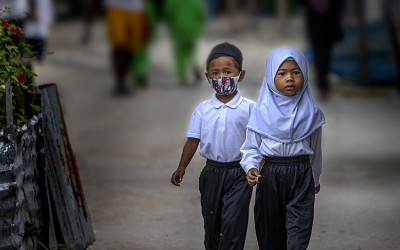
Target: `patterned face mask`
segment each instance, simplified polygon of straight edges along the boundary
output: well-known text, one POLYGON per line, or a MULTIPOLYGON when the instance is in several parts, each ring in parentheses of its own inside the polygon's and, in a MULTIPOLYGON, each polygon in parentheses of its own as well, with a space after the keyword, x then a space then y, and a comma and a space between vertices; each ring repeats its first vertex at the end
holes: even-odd
POLYGON ((238 76, 234 77, 220 77, 213 79, 208 79, 209 82, 211 86, 215 90, 217 94, 222 95, 227 95, 231 94, 237 89, 238 81, 240 77, 240 73, 238 76))

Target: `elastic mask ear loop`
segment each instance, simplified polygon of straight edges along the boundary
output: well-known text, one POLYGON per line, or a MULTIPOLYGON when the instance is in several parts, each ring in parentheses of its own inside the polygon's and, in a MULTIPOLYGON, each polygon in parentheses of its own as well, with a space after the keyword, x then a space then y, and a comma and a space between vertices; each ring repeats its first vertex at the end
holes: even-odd
POLYGON ((241 72, 240 70, 238 77, 238 82, 239 82, 242 70, 241 72))
POLYGON ((205 72, 207 75, 207 77, 206 77, 209 84, 211 85, 210 78, 209 79, 209 74, 206 70, 205 72))

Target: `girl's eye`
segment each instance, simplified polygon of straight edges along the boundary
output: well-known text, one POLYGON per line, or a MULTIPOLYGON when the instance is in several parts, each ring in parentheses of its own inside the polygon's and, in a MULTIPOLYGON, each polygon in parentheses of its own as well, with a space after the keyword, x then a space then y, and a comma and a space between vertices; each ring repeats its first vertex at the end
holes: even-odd
POLYGON ((279 76, 282 76, 286 73, 281 72, 278 73, 279 76))
POLYGON ((294 74, 297 75, 301 73, 299 71, 295 71, 294 74))

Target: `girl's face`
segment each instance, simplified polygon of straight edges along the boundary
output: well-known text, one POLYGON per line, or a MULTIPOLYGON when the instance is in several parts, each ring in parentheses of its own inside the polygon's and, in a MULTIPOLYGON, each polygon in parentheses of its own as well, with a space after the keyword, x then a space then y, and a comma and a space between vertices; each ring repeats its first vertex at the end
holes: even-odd
MULTIPOLYGON (((221 56, 210 61, 209 65, 208 72, 206 72, 206 77, 212 79, 214 79, 220 77, 235 77, 239 75, 239 70, 237 67, 233 58, 229 56, 221 56)), ((242 80, 244 76, 243 71, 238 81, 242 80)))
POLYGON ((277 71, 276 76, 275 74, 274 82, 276 89, 286 95, 292 96, 299 92, 302 88, 304 84, 304 77, 301 71, 295 60, 285 60, 281 65, 277 71))

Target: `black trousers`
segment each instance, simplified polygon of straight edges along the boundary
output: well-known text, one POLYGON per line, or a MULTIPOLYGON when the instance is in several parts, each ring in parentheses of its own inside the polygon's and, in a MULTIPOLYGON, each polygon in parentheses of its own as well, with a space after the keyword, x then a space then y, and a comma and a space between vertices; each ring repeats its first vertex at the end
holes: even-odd
POLYGON ((266 157, 264 166, 261 171, 261 176, 256 191, 255 208, 254 206, 256 231, 259 249, 266 250, 293 250, 306 249, 308 245, 311 235, 313 221, 315 196, 314 191, 314 183, 311 166, 308 156, 303 155, 292 157, 266 157))
POLYGON ((199 188, 201 195, 201 201, 202 213, 204 221, 205 237, 204 244, 206 250, 243 250, 247 231, 249 208, 249 204, 251 197, 252 189, 247 182, 245 173, 238 162, 222 163, 210 160, 208 160, 200 175, 199 180, 199 188))

